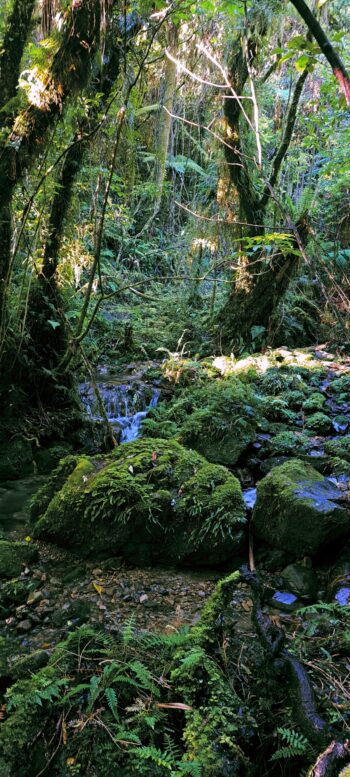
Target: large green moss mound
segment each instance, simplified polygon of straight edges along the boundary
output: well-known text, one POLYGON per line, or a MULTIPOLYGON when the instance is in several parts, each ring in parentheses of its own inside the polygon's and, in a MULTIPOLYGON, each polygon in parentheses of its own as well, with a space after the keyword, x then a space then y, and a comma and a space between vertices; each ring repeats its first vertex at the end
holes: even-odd
POLYGON ((160 403, 143 425, 143 432, 146 436, 169 438, 175 436, 181 443, 194 448, 212 462, 231 467, 236 464, 241 454, 255 438, 257 424, 261 414, 261 399, 252 388, 244 384, 237 378, 232 376, 225 379, 218 378, 202 385, 196 385, 185 389, 169 403, 160 403))
POLYGON ((239 481, 222 466, 210 464, 196 452, 183 448, 178 442, 156 439, 137 441, 120 446, 110 455, 93 458, 73 456, 65 458, 35 498, 32 505, 32 517, 37 520, 33 536, 51 540, 61 545, 70 545, 85 554, 95 551, 105 551, 119 553, 132 563, 173 562, 187 561, 214 564, 226 561, 242 547, 245 510, 239 481))
POLYGON ((350 536, 350 503, 342 500, 342 494, 328 479, 324 477, 310 465, 297 459, 293 459, 275 468, 257 485, 257 498, 253 513, 252 526, 256 536, 273 546, 282 548, 296 557, 307 555, 313 555, 341 537, 350 536))

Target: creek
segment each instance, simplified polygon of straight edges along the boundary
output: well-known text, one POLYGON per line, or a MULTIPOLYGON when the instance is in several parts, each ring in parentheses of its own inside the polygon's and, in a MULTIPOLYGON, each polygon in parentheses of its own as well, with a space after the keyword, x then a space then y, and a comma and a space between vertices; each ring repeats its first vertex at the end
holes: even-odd
MULTIPOLYGON (((156 406, 160 395, 159 389, 155 386, 142 381, 140 372, 119 376, 114 373, 107 367, 99 366, 94 379, 104 406, 107 417, 120 442, 129 442, 137 439, 140 433, 141 424, 148 414, 150 410, 156 406)), ((94 387, 93 381, 80 384, 80 395, 87 414, 94 420, 102 421, 101 411, 94 387)))
MULTIPOLYGON (((113 371, 112 367, 102 365, 97 368, 94 379, 104 406, 109 421, 113 428, 120 443, 129 442, 138 438, 141 428, 141 424, 151 409, 156 406, 161 392, 157 387, 142 381, 143 367, 133 371, 129 374, 119 375, 113 371)), ((7 534, 20 530, 27 521, 30 499, 43 482, 43 478, 34 474, 18 480, 0 482, 0 530, 7 534)), ((84 381, 79 387, 81 399, 86 412, 93 420, 102 421, 101 413, 94 386, 93 381, 84 381)))

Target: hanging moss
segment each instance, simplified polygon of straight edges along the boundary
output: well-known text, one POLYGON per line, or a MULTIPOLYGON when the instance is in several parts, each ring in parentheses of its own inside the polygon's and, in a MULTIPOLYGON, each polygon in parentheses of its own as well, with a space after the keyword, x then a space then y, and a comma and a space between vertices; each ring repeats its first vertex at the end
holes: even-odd
POLYGON ((178 442, 155 439, 138 441, 121 446, 112 454, 91 459, 87 457, 69 457, 62 462, 47 484, 34 499, 32 505, 32 517, 37 520, 33 535, 74 547, 84 554, 98 551, 119 552, 132 562, 147 563, 154 561, 179 561, 190 560, 195 563, 221 563, 240 551, 244 538, 245 508, 238 480, 223 467, 210 464, 196 452, 184 449, 178 442))

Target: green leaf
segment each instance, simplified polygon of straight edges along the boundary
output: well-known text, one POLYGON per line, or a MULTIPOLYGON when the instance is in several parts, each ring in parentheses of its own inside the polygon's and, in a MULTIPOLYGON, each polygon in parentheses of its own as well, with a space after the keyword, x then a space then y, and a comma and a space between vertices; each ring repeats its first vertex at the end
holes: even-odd
POLYGON ((61 326, 60 322, 54 320, 50 320, 50 318, 47 322, 54 330, 59 327, 61 326))

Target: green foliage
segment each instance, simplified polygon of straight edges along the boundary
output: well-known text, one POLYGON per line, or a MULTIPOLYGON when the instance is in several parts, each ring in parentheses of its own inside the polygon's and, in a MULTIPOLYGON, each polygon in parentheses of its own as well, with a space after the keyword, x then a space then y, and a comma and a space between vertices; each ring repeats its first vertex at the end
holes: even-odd
POLYGON ((270 760, 273 761, 284 759, 288 759, 299 756, 303 756, 310 753, 310 746, 308 741, 301 733, 291 729, 280 727, 276 730, 283 743, 273 755, 270 760))
POLYGON ((198 624, 192 633, 187 631, 166 635, 146 633, 130 636, 130 624, 127 634, 112 636, 84 625, 53 650, 48 666, 33 673, 30 679, 19 680, 7 692, 7 714, 0 731, 0 758, 6 758, 11 768, 11 777, 20 777, 34 777, 55 750, 50 769, 53 777, 64 777, 68 763, 70 773, 85 773, 88 764, 91 774, 106 777, 112 768, 124 777, 138 774, 161 777, 210 777, 229 755, 239 763, 247 763, 237 742, 242 726, 242 704, 220 665, 210 654, 213 644, 206 636, 214 636, 212 627, 229 603, 238 575, 234 575, 220 583, 212 601, 207 602, 202 627, 198 624))
POLYGON ((203 371, 197 370, 195 374, 194 386, 176 394, 171 403, 159 403, 156 409, 151 412, 149 418, 143 423, 143 432, 151 437, 161 435, 165 437, 175 436, 184 444, 195 448, 211 461, 228 466, 233 466, 243 451, 254 438, 260 415, 260 404, 255 392, 243 384, 239 379, 234 377, 210 379, 204 384, 200 386, 200 377, 203 371), (197 375, 199 379, 196 386, 197 375))

